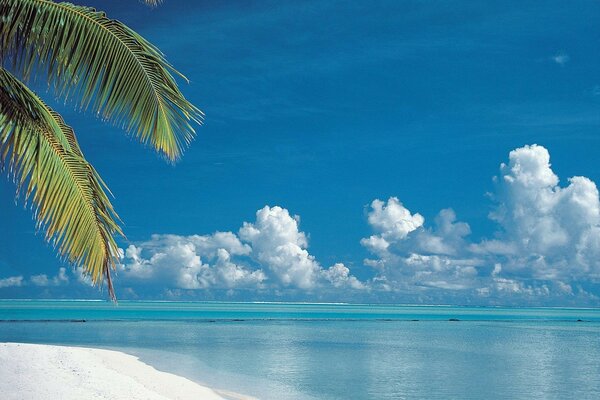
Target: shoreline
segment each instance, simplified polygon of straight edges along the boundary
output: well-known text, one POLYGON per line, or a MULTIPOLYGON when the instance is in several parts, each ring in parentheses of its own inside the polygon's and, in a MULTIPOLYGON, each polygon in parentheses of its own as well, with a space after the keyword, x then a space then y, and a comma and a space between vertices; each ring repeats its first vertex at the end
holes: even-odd
POLYGON ((94 348, 22 343, 4 342, 0 344, 0 366, 2 370, 0 377, 0 392, 6 400, 38 399, 42 400, 61 399, 65 400, 94 399, 163 400, 257 400, 253 398, 225 390, 220 390, 203 386, 186 378, 167 372, 161 371, 143 362, 136 356, 119 351, 94 348))

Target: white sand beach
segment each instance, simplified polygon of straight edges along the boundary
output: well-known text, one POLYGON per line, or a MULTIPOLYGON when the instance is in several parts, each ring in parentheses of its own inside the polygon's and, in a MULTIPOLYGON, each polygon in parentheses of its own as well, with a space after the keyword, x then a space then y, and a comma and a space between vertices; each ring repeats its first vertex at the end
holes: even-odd
POLYGON ((0 392, 3 400, 54 400, 58 399, 67 400, 73 399, 150 400, 221 400, 227 398, 246 398, 233 393, 222 392, 223 396, 213 390, 176 375, 160 371, 140 361, 137 357, 120 352, 101 349, 18 343, 0 343, 0 392))

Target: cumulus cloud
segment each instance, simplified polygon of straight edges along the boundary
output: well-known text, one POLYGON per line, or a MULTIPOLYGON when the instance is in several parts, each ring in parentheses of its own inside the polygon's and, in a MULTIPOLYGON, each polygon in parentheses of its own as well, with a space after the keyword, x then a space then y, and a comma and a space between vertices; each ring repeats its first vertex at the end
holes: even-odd
POLYGON ((337 263, 327 269, 322 271, 322 276, 336 288, 350 288, 360 290, 366 289, 365 284, 360 281, 355 277, 350 274, 350 270, 342 263, 337 263))
POLYGON ((276 290, 282 288, 290 288, 308 291, 327 285, 336 288, 363 289, 364 285, 342 264, 337 264, 325 270, 308 251, 308 242, 306 234, 299 230, 299 217, 290 215, 288 210, 277 206, 273 207, 266 206, 256 212, 256 219, 253 223, 245 222, 237 234, 232 232, 217 232, 211 235, 180 236, 176 235, 153 235, 149 241, 130 245, 125 251, 118 272, 120 281, 130 284, 158 285, 172 289, 198 290, 203 289, 233 289, 242 288, 260 290, 276 290))
POLYGON ((256 223, 244 223, 239 232, 240 238, 250 243, 253 249, 253 254, 259 263, 267 268, 279 282, 285 286, 293 286, 303 289, 309 289, 314 287, 318 279, 321 268, 313 256, 309 254, 307 250, 308 242, 305 234, 298 229, 299 216, 290 216, 288 210, 276 206, 271 208, 267 206, 256 212, 256 223))
MULTIPOLYGON (((570 178, 566 187, 559 187, 559 178, 552 172, 549 152, 542 146, 533 145, 516 149, 509 154, 509 162, 500 166, 501 175, 497 180, 498 187, 496 199, 499 205, 490 216, 502 226, 499 236, 506 249, 511 249, 504 268, 514 273, 521 271, 536 278, 543 279, 575 279, 585 277, 600 278, 600 265, 596 256, 600 254, 600 203, 598 190, 594 182, 585 177, 579 176, 570 178)), ((491 254, 495 254, 495 250, 484 243, 482 247, 491 254)))
POLYGON ((69 283, 69 279, 66 268, 62 267, 58 270, 58 274, 53 277, 49 278, 46 274, 34 275, 30 277, 30 282, 35 286, 45 287, 50 286, 58 286, 69 283))
POLYGON ((386 290, 402 290, 409 291, 415 288, 435 288, 457 290, 473 287, 477 275, 477 267, 481 264, 480 260, 465 255, 466 247, 465 237, 470 234, 470 228, 468 224, 456 220, 456 215, 452 209, 443 209, 435 219, 434 228, 424 227, 424 218, 418 213, 413 213, 402 205, 397 198, 392 197, 385 202, 378 200, 372 201, 368 215, 368 221, 376 234, 361 240, 361 244, 371 251, 378 258, 365 260, 366 265, 376 268, 378 275, 373 283, 386 290), (385 245, 380 244, 384 241, 385 245))
POLYGON ((193 235, 189 236, 169 235, 153 235, 150 240, 136 245, 130 245, 125 251, 123 260, 118 269, 119 277, 125 281, 131 283, 159 284, 167 287, 185 289, 201 289, 212 288, 227 289, 260 285, 267 278, 261 269, 252 270, 243 265, 232 262, 232 257, 250 254, 251 249, 239 241, 236 235, 230 232, 218 232, 212 235, 193 235))
POLYGON ((11 276, 13 277, 9 277, 1 279, 0 280, 0 288, 17 287, 19 287, 23 285, 24 280, 23 276, 11 276))
POLYGON ((376 199, 372 201, 368 215, 368 222, 376 233, 370 237, 361 239, 361 244, 376 254, 385 257, 389 255, 388 250, 389 247, 403 240, 411 233, 423 225, 425 219, 418 213, 413 214, 395 197, 390 197, 387 202, 376 199))
MULTIPOLYGON (((552 304, 553 299, 560 299, 556 304, 565 304, 565 298, 573 304, 599 304, 600 300, 596 295, 600 281, 600 199, 596 183, 583 176, 571 177, 562 184, 552 168, 548 149, 531 144, 511 151, 494 179, 493 208, 488 217, 497 224, 491 237, 473 239, 469 224, 459 219, 452 208, 443 209, 429 221, 394 197, 372 200, 365 213, 372 233, 359 242, 370 254, 359 276, 369 276, 360 280, 343 262, 324 267, 309 250, 309 236, 300 229, 300 217, 279 206, 265 206, 257 211, 253 222, 244 222, 237 232, 217 232, 206 235, 189 235, 155 234, 145 241, 133 243, 122 251, 116 282, 121 292, 137 296, 138 288, 149 294, 158 290, 170 299, 191 293, 209 293, 221 290, 228 295, 237 291, 260 293, 267 300, 279 295, 300 294, 296 299, 321 299, 336 300, 342 298, 359 301, 397 301, 433 303, 552 304)), ((62 267, 55 276, 35 275, 28 279, 18 276, 0 279, 0 287, 31 286, 57 287, 70 282, 67 271, 62 267)), ((72 281, 90 284, 81 269, 76 269, 72 281)))
POLYGON ((467 291, 484 297, 516 294, 533 297, 574 294, 573 283, 580 281, 597 282, 600 277, 600 202, 597 187, 590 179, 580 176, 570 178, 566 186, 560 187, 558 177, 551 168, 549 152, 543 146, 531 145, 510 151, 508 163, 500 165, 500 175, 494 179, 497 189, 494 195, 495 206, 490 218, 498 223, 499 227, 493 238, 474 242, 469 240, 470 228, 468 224, 458 221, 452 209, 442 210, 436 218, 433 227, 426 226, 423 217, 406 209, 397 198, 390 198, 387 203, 375 199, 368 214, 368 220, 375 234, 360 241, 376 258, 365 260, 365 264, 376 268, 378 274, 373 281, 386 290, 414 290, 432 288, 467 291), (392 213, 383 213, 389 209, 397 210, 392 213))

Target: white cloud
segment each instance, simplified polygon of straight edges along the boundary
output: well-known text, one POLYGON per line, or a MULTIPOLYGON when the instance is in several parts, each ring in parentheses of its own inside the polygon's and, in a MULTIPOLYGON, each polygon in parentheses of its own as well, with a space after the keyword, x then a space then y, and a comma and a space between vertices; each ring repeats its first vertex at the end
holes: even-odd
POLYGON ((435 228, 426 228, 424 217, 417 213, 412 214, 397 198, 392 197, 386 202, 376 200, 372 202, 368 217, 369 222, 376 234, 361 240, 361 244, 379 258, 365 260, 366 265, 376 268, 379 273, 373 284, 387 290, 405 290, 409 291, 413 288, 435 288, 457 290, 473 287, 476 283, 477 269, 481 261, 475 258, 463 257, 467 247, 464 237, 470 234, 470 227, 466 223, 457 221, 454 211, 450 209, 443 209, 435 219, 435 228))
POLYGON ((342 263, 337 263, 327 269, 322 271, 323 277, 332 284, 335 288, 345 288, 345 287, 359 290, 366 289, 366 286, 355 277, 350 274, 350 270, 342 263))
POLYGON ((289 211, 277 206, 272 208, 267 206, 256 212, 256 223, 245 223, 239 232, 240 238, 245 241, 250 243, 253 249, 253 255, 259 263, 269 270, 284 286, 293 286, 303 289, 312 289, 318 281, 321 268, 314 256, 310 255, 306 249, 308 242, 305 234, 298 229, 299 216, 290 216, 289 211))
MULTIPOLYGON (((549 153, 543 146, 531 145, 510 152, 508 165, 501 164, 501 175, 498 181, 499 189, 496 198, 498 206, 490 216, 501 225, 502 231, 499 235, 505 248, 512 248, 512 254, 505 267, 514 272, 521 270, 532 273, 533 277, 542 279, 575 278, 585 275, 600 276, 600 264, 595 256, 600 254, 600 201, 596 184, 587 178, 579 176, 569 178, 567 187, 560 187, 558 178, 551 169, 549 153)), ((488 249, 489 253, 494 255, 494 249, 488 249)))
POLYGON ((46 274, 34 275, 29 278, 30 282, 35 286, 39 286, 43 287, 50 286, 58 286, 69 283, 69 278, 67 274, 66 268, 62 267, 58 270, 58 274, 53 277, 49 278, 46 274))
POLYGON ((559 53, 551 57, 552 61, 553 61, 558 64, 558 65, 563 66, 568 62, 570 61, 570 56, 565 53, 559 53))
POLYGON ((76 282, 83 285, 92 287, 94 285, 89 275, 84 272, 84 268, 80 266, 79 266, 72 271, 76 278, 76 282))
POLYGON ((551 168, 549 152, 543 146, 531 145, 510 151, 508 163, 500 165, 500 176, 495 178, 497 190, 493 197, 497 205, 489 216, 500 225, 493 238, 475 242, 467 241, 470 231, 468 224, 456 220, 456 214, 450 209, 442 210, 436 218, 434 227, 426 227, 423 217, 404 208, 397 198, 390 198, 387 203, 375 199, 369 213, 369 222, 376 234, 362 240, 361 244, 377 257, 365 260, 365 264, 376 268, 377 274, 372 283, 385 290, 416 291, 432 288, 470 291, 484 297, 516 295, 535 297, 574 294, 573 282, 584 281, 598 282, 600 278, 600 200, 596 185, 589 178, 578 176, 570 178, 567 186, 561 187, 557 176, 551 168), (398 210, 393 217, 384 218, 384 211, 391 208, 398 210))
POLYGON ((378 234, 361 240, 361 244, 377 252, 382 252, 386 251, 390 243, 406 238, 408 234, 414 231, 423 225, 424 219, 420 214, 416 213, 414 215, 406 208, 402 204, 396 197, 390 197, 387 203, 377 199, 370 204, 371 210, 368 214, 368 222, 378 234))
POLYGON ((434 254, 452 256, 456 256, 463 252, 465 246, 465 242, 464 238, 471 234, 470 226, 464 222, 457 221, 455 212, 451 209, 444 209, 439 212, 435 219, 435 224, 436 228, 433 230, 421 230, 417 232, 416 240, 419 251, 429 254, 434 254))
POLYGON ((185 289, 230 288, 260 285, 267 278, 261 270, 252 270, 242 265, 237 264, 231 261, 231 256, 249 254, 250 248, 246 245, 242 244, 232 232, 218 232, 212 235, 199 236, 153 235, 150 241, 144 242, 137 245, 131 245, 125 250, 123 262, 118 269, 119 278, 129 283, 138 282, 145 282, 153 284, 160 284, 166 287, 185 289))
MULTIPOLYGON (((391 299, 399 301, 432 303, 441 302, 508 304, 515 298, 514 304, 532 303, 548 304, 557 299, 597 304, 600 300, 594 293, 600 283, 600 201, 598 189, 593 181, 583 176, 572 177, 562 186, 551 165, 549 151, 541 146, 531 144, 511 151, 494 179, 496 189, 491 196, 495 204, 489 216, 498 225, 492 237, 472 240, 470 225, 459 220, 452 209, 442 209, 428 225, 423 216, 408 209, 394 196, 385 201, 377 199, 370 204, 366 217, 373 233, 359 242, 373 255, 364 261, 371 278, 360 281, 344 263, 336 263, 326 269, 309 250, 308 235, 300 229, 300 218, 279 206, 266 206, 257 211, 254 222, 245 222, 238 232, 218 232, 208 235, 154 235, 147 241, 134 243, 124 250, 115 281, 124 293, 143 293, 137 289, 148 288, 147 294, 160 287, 162 293, 173 298, 194 292, 222 290, 228 297, 240 289, 253 291, 267 299, 288 294, 298 298, 345 299, 372 301, 391 299)), ((25 285, 58 286, 69 281, 63 267, 56 276, 36 275, 24 281, 23 276, 0 279, 0 288, 25 285)), ((76 269, 77 280, 89 284, 81 269, 76 269)))
POLYGON ((337 288, 364 289, 365 287, 358 279, 350 274, 350 270, 342 264, 338 263, 327 269, 323 268, 307 250, 308 242, 306 234, 299 230, 299 217, 290 215, 288 210, 277 206, 273 207, 266 206, 256 212, 256 221, 252 223, 244 223, 239 232, 240 238, 250 244, 252 248, 252 257, 271 275, 281 284, 285 287, 290 286, 306 290, 310 290, 329 284, 337 288))
POLYGON ((277 206, 273 207, 266 206, 256 212, 256 222, 244 223, 237 235, 231 232, 217 232, 211 235, 193 235, 189 236, 169 235, 153 235, 149 241, 131 245, 125 250, 122 262, 118 269, 119 282, 123 284, 135 284, 158 285, 170 289, 226 289, 247 288, 261 290, 277 290, 288 287, 309 291, 327 285, 337 288, 364 289, 364 285, 342 264, 337 264, 325 270, 307 250, 308 242, 306 234, 299 230, 299 217, 290 215, 288 210, 277 206))
POLYGON ((23 276, 14 276, 6 278, 0 279, 0 288, 15 287, 19 287, 23 285, 24 280, 23 276))

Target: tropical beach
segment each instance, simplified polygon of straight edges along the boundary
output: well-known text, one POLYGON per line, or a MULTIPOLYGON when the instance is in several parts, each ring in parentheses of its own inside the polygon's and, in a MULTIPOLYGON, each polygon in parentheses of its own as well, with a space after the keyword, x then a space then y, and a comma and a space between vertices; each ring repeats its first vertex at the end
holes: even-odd
POLYGON ((47 386, 68 397, 78 386, 92 395, 111 393, 117 398, 142 398, 149 393, 169 399, 196 393, 208 393, 197 398, 211 398, 210 388, 224 398, 255 398, 267 400, 364 399, 396 399, 400 393, 412 398, 568 398, 595 399, 600 392, 600 384, 596 378, 598 372, 600 313, 597 309, 421 306, 289 303, 165 302, 122 302, 116 308, 108 302, 72 301, 24 301, 0 300, 0 342, 14 343, 1 348, 1 365, 11 372, 0 376, 0 386, 9 388, 14 398, 45 398, 26 395, 33 385, 39 394, 47 386), (15 341, 48 345, 38 352, 31 346, 16 347, 15 341), (43 379, 29 379, 43 370, 43 379), (170 390, 173 384, 186 392, 170 390))
POLYGON ((599 399, 600 395, 600 171, 600 89, 598 48, 600 4, 597 0, 465 1, 455 0, 297 1, 75 0, 0 0, 0 400, 109 399, 138 400, 198 400, 599 399))
POLYGON ((159 371, 141 362, 137 358, 120 352, 87 348, 14 343, 0 343, 0 363, 11 368, 4 369, 0 383, 0 391, 5 399, 105 399, 158 400, 175 399, 188 400, 195 399, 222 400, 223 398, 210 389, 203 387, 183 378, 159 371))

